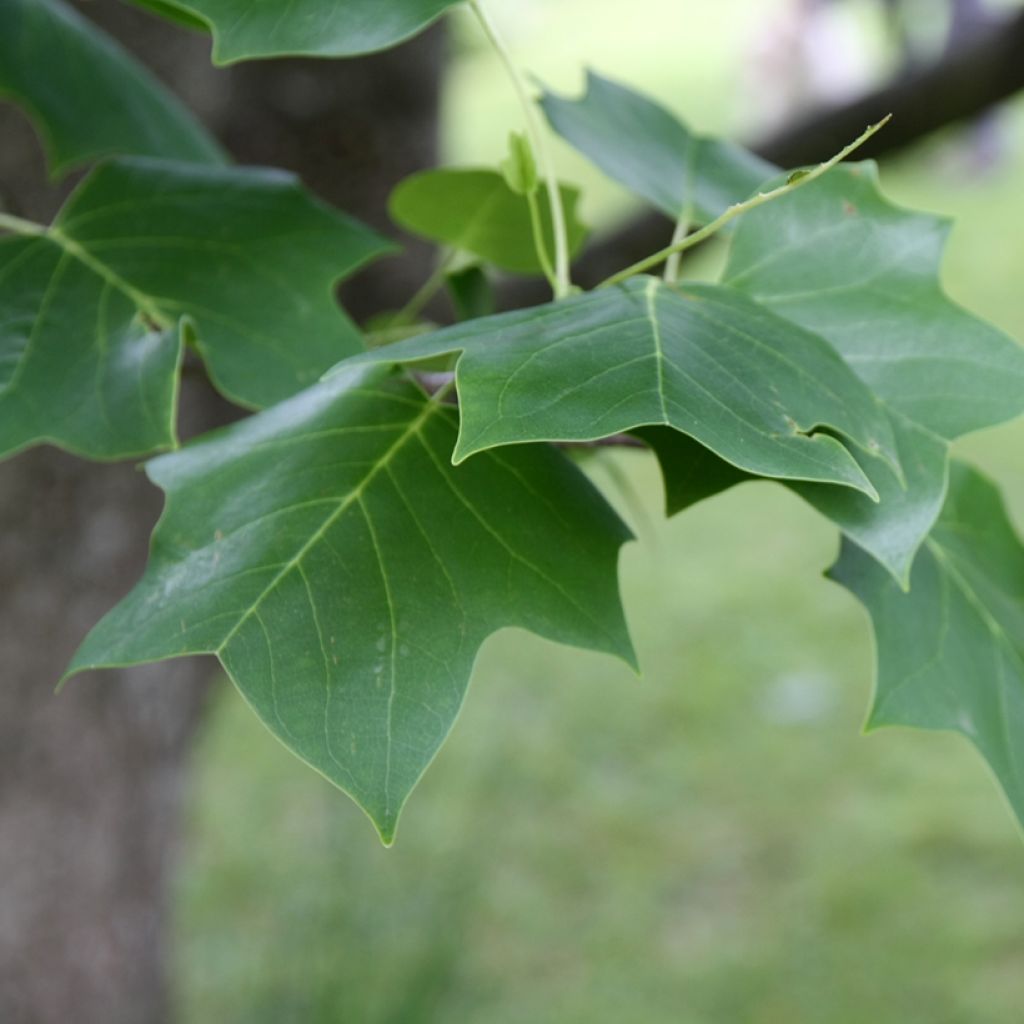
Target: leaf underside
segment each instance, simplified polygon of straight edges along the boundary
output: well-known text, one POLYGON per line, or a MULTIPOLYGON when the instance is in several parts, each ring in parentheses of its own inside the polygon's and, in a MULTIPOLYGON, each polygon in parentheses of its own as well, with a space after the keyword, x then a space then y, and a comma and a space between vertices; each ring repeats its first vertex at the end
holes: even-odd
POLYGON ((165 513, 154 535, 150 564, 140 585, 87 637, 68 673, 202 653, 216 654, 256 713, 285 745, 355 798, 390 843, 402 805, 447 735, 461 706, 477 648, 490 633, 505 626, 519 626, 554 640, 634 659, 618 598, 615 565, 628 531, 584 477, 564 457, 545 445, 488 453, 459 468, 450 465, 458 413, 426 397, 414 386, 374 367, 342 375, 266 412, 149 464, 150 477, 168 493, 165 513))
MULTIPOLYGON (((160 6, 178 9, 210 26, 214 39, 214 59, 216 63, 227 64, 249 59, 282 56, 350 57, 387 49, 417 34, 463 0, 291 0, 283 11, 281 3, 274 0, 164 0, 160 6)), ((134 0, 144 6, 152 7, 151 0, 134 0)))
POLYGON ((333 282, 389 247, 376 234, 311 199, 290 176, 281 173, 132 159, 101 165, 74 193, 48 232, 36 236, 0 238, 0 404, 0 454, 44 440, 95 458, 125 458, 172 444, 181 325, 189 325, 215 385, 238 404, 259 407, 287 397, 313 382, 342 355, 363 350, 359 334, 333 299, 333 282))
POLYGON ((134 155, 213 164, 224 164, 224 153, 188 111, 144 68, 101 31, 60 0, 4 0, 0 5, 0 94, 25 107, 44 138, 54 175, 106 155, 134 155))
POLYGON ((893 437, 870 392, 823 341, 725 288, 697 285, 676 289, 647 277, 554 304, 478 320, 358 356, 353 362, 410 362, 461 352, 456 369, 461 416, 457 461, 492 446, 532 441, 590 441, 646 425, 667 425, 699 440, 732 464, 761 475, 819 481, 872 491, 852 452, 835 435, 862 449, 868 461, 895 460, 893 437))

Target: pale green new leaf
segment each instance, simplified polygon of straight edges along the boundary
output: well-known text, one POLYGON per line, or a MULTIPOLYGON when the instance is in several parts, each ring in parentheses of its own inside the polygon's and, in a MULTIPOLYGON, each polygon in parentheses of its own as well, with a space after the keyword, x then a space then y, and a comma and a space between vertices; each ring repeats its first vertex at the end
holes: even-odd
POLYGON ((869 610, 877 639, 878 677, 869 726, 901 725, 960 732, 980 750, 1000 781, 1018 818, 1024 823, 1024 548, 1009 522, 997 489, 975 470, 954 463, 949 491, 941 517, 915 561, 908 594, 888 574, 853 543, 844 543, 842 555, 830 575, 857 595, 869 610))
POLYGON ((558 303, 474 321, 358 357, 356 361, 411 362, 459 351, 456 375, 462 417, 456 461, 496 445, 532 441, 590 441, 647 425, 666 425, 693 437, 734 465, 762 475, 839 484, 873 494, 870 483, 838 435, 873 461, 887 459, 897 466, 889 423, 868 390, 823 340, 773 315, 736 292, 709 285, 674 289, 653 278, 635 278, 621 286, 584 294, 558 303))
POLYGON ((669 111, 643 95, 592 73, 588 73, 586 93, 581 99, 571 100, 547 92, 540 102, 553 129, 610 177, 676 221, 687 212, 690 223, 707 224, 733 205, 749 197, 767 179, 778 173, 777 168, 739 146, 694 134, 669 111))
MULTIPOLYGON (((179 10, 209 26, 214 38, 214 58, 217 63, 226 64, 248 59, 281 56, 352 57, 389 48, 417 34, 463 0, 160 0, 159 7, 179 10)), ((134 0, 142 6, 154 8, 153 0, 134 0)))
MULTIPOLYGON (((537 252, 528 198, 514 192, 500 173, 486 170, 443 169, 421 172, 403 181, 393 192, 390 201, 390 214, 397 224, 418 235, 474 255, 499 268, 518 273, 539 274, 542 269, 537 252)), ((586 239, 587 231, 576 214, 580 192, 569 186, 561 186, 571 255, 577 253, 586 239)), ((536 201, 547 252, 552 253, 555 247, 547 189, 541 185, 537 190, 536 201)))
POLYGON ((743 217, 733 239, 724 281, 791 322, 801 325, 828 340, 885 405, 891 418, 905 480, 898 479, 879 459, 861 463, 883 500, 876 504, 832 489, 802 488, 801 493, 905 583, 914 555, 941 510, 946 484, 949 441, 971 431, 1001 423, 1024 412, 1024 351, 1010 338, 964 311, 947 297, 940 284, 940 265, 949 225, 939 218, 908 212, 886 201, 879 189, 874 164, 839 167, 821 179, 743 217))
POLYGON ((348 373, 147 466, 152 479, 168 493, 165 513, 154 535, 150 563, 142 582, 87 638, 68 673, 203 653, 216 654, 253 709, 285 745, 351 795, 391 842, 401 807, 452 727, 479 647, 488 635, 505 626, 523 627, 551 639, 634 659, 617 594, 616 558, 629 533, 592 486, 564 457, 546 445, 491 453, 455 469, 450 460, 458 413, 378 368, 348 373))
POLYGON ((364 227, 316 202, 286 174, 132 159, 100 166, 74 193, 49 230, 0 239, 0 454, 43 440, 96 458, 118 458, 173 444, 173 406, 180 326, 187 322, 216 385, 231 399, 251 407, 270 404, 307 387, 342 356, 363 349, 357 330, 338 308, 331 291, 335 280, 388 248, 385 242, 364 227))
POLYGON ((59 175, 72 167, 109 155, 137 155, 216 164, 225 162, 221 150, 193 116, 150 73, 109 37, 60 0, 1 0, 0 5, 0 93, 22 106, 34 121, 45 142, 53 172, 59 175))

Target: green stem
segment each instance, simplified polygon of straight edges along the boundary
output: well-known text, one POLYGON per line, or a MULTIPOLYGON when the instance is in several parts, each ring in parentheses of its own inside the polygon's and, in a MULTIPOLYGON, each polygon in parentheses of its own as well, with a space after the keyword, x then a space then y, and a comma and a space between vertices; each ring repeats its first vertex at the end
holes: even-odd
POLYGON ((668 247, 611 276, 600 284, 599 288, 612 286, 655 267, 710 238, 728 223, 740 215, 788 194, 820 177, 845 159, 887 124, 892 116, 888 115, 881 121, 870 127, 856 140, 831 159, 806 172, 797 172, 783 185, 766 193, 759 193, 744 202, 731 206, 719 217, 700 230, 677 241, 668 247))
POLYGON ((46 234, 45 226, 31 221, 0 212, 0 231, 8 231, 16 234, 36 236, 46 234))
POLYGON ((412 297, 403 309, 396 313, 392 321, 392 326, 403 326, 413 323, 422 310, 444 285, 446 276, 456 256, 454 249, 447 252, 439 262, 435 269, 425 282, 412 297))
MULTIPOLYGON (((670 247, 676 247, 686 239, 689 231, 693 216, 693 201, 688 201, 677 222, 670 247)), ((680 273, 682 257, 682 250, 676 250, 669 257, 666 263, 664 275, 665 283, 674 284, 678 283, 680 273)))
POLYGON ((558 289, 558 281, 548 251, 536 192, 528 192, 526 196, 530 212, 532 228, 537 256, 546 277, 556 293, 558 289))
POLYGON ((483 28, 485 34, 507 70, 523 111, 527 133, 535 153, 547 187, 555 239, 555 265, 553 286, 556 298, 563 298, 571 292, 570 259, 566 216, 557 177, 544 134, 524 80, 481 0, 468 0, 469 5, 483 28))

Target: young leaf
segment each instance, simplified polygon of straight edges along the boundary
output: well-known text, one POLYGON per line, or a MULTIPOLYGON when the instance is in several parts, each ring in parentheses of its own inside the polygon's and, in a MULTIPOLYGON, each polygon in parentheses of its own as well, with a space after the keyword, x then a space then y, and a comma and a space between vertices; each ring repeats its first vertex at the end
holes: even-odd
POLYGON ((50 228, 32 236, 0 238, 0 454, 43 439, 97 458, 123 457, 172 443, 170 427, 180 324, 187 320, 197 333, 197 345, 217 386, 230 398, 253 407, 272 403, 305 387, 345 354, 363 350, 357 331, 335 305, 332 283, 388 247, 367 229, 314 201, 290 176, 276 172, 212 168, 133 159, 101 166, 78 188, 50 228))
POLYGON ((405 381, 366 369, 339 376, 267 411, 149 464, 150 477, 168 493, 165 513, 154 535, 150 565, 137 588, 94 629, 76 656, 68 674, 201 653, 216 654, 253 709, 286 746, 351 795, 373 819, 386 842, 392 841, 400 808, 452 727, 464 696, 476 651, 487 636, 506 625, 523 627, 551 639, 634 659, 616 589, 616 562, 628 531, 584 477, 562 455, 543 445, 486 455, 461 468, 450 465, 458 414, 405 381))
POLYGON ((641 94, 589 72, 585 97, 574 101, 546 92, 540 103, 553 129, 609 176, 675 220, 689 209, 693 223, 704 225, 722 214, 727 208, 749 197, 763 182, 777 173, 778 168, 736 145, 695 135, 667 110, 641 94))
POLYGON ((103 156, 119 154, 168 158, 200 163, 221 164, 226 160, 220 148, 186 109, 144 68, 101 31, 60 0, 4 0, 0 5, 0 96, 6 96, 26 109, 42 135, 54 175, 103 156))
POLYGON ((781 316, 824 337, 883 402, 891 419, 905 478, 899 481, 881 461, 860 462, 883 500, 876 504, 831 489, 803 488, 801 492, 904 583, 915 554, 941 510, 947 477, 948 442, 970 431, 1000 423, 1024 413, 1024 351, 1013 340, 962 310, 943 293, 938 274, 949 225, 936 217, 910 213, 889 203, 880 193, 874 164, 841 167, 781 200, 745 214, 733 238, 724 280, 781 316))
POLYGON ((769 476, 836 483, 872 494, 872 488, 849 450, 833 434, 839 434, 876 460, 880 456, 898 465, 889 423, 868 390, 823 340, 775 316, 731 290, 698 285, 676 290, 653 278, 634 278, 625 284, 545 306, 476 321, 407 341, 355 360, 409 362, 460 351, 456 372, 462 417, 456 461, 493 446, 528 441, 589 441, 647 425, 666 425, 695 438, 739 468, 769 476))
POLYGON ((523 133, 514 132, 509 135, 508 155, 501 165, 502 173, 507 185, 515 194, 523 196, 535 194, 540 186, 539 171, 529 141, 523 133))
POLYGON ((1011 526, 996 488, 973 469, 954 463, 948 497, 939 520, 914 564, 909 593, 904 592, 889 575, 855 545, 845 542, 840 559, 829 575, 852 591, 870 611, 877 640, 878 679, 869 726, 902 725, 959 732, 972 742, 987 760, 1004 789, 1019 820, 1024 823, 1024 548, 1011 526))
MULTIPOLYGON (((159 7, 181 12, 208 25, 214 36, 214 60, 221 65, 254 58, 289 56, 351 57, 389 48, 417 34, 463 0, 291 0, 287 3, 252 0, 160 0, 159 7)), ((142 6, 153 8, 153 0, 133 0, 142 6)))
MULTIPOLYGON (((529 203, 526 196, 514 193, 500 173, 484 170, 445 169, 422 172, 403 181, 391 195, 390 212, 395 222, 415 234, 473 254, 499 268, 518 273, 537 274, 542 270, 536 247, 529 203)), ((575 214, 580 192, 569 186, 561 186, 567 217, 571 254, 578 253, 588 232, 575 214)), ((541 186, 537 193, 542 230, 549 252, 553 251, 554 237, 546 188, 541 186)))

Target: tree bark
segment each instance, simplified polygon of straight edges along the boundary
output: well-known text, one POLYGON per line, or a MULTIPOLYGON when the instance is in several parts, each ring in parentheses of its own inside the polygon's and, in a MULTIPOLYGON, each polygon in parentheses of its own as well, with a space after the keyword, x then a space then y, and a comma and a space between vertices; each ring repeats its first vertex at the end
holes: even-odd
MULTIPOLYGON (((211 663, 196 659, 75 679, 57 696, 54 687, 75 648, 91 625, 131 587, 144 566, 149 533, 160 511, 160 497, 134 465, 90 465, 53 449, 36 449, 0 465, 0 845, 0 1020, 6 1024, 158 1024, 171 1018, 167 965, 168 884, 175 861, 188 752, 201 720, 211 663)), ((442 38, 437 30, 393 53, 348 63, 281 61, 217 70, 209 67, 209 42, 108 0, 89 0, 81 9, 119 36, 189 103, 241 161, 273 164, 295 170, 322 196, 381 228, 386 227, 385 197, 392 186, 407 174, 434 162, 442 38)), ((0 199, 11 212, 43 219, 51 214, 63 191, 48 187, 38 145, 20 115, 0 108, 0 199)), ((422 274, 422 249, 363 274, 347 291, 348 303, 358 315, 401 304, 422 274)), ((198 433, 235 415, 202 381, 192 381, 183 396, 182 425, 185 435, 198 433)))

